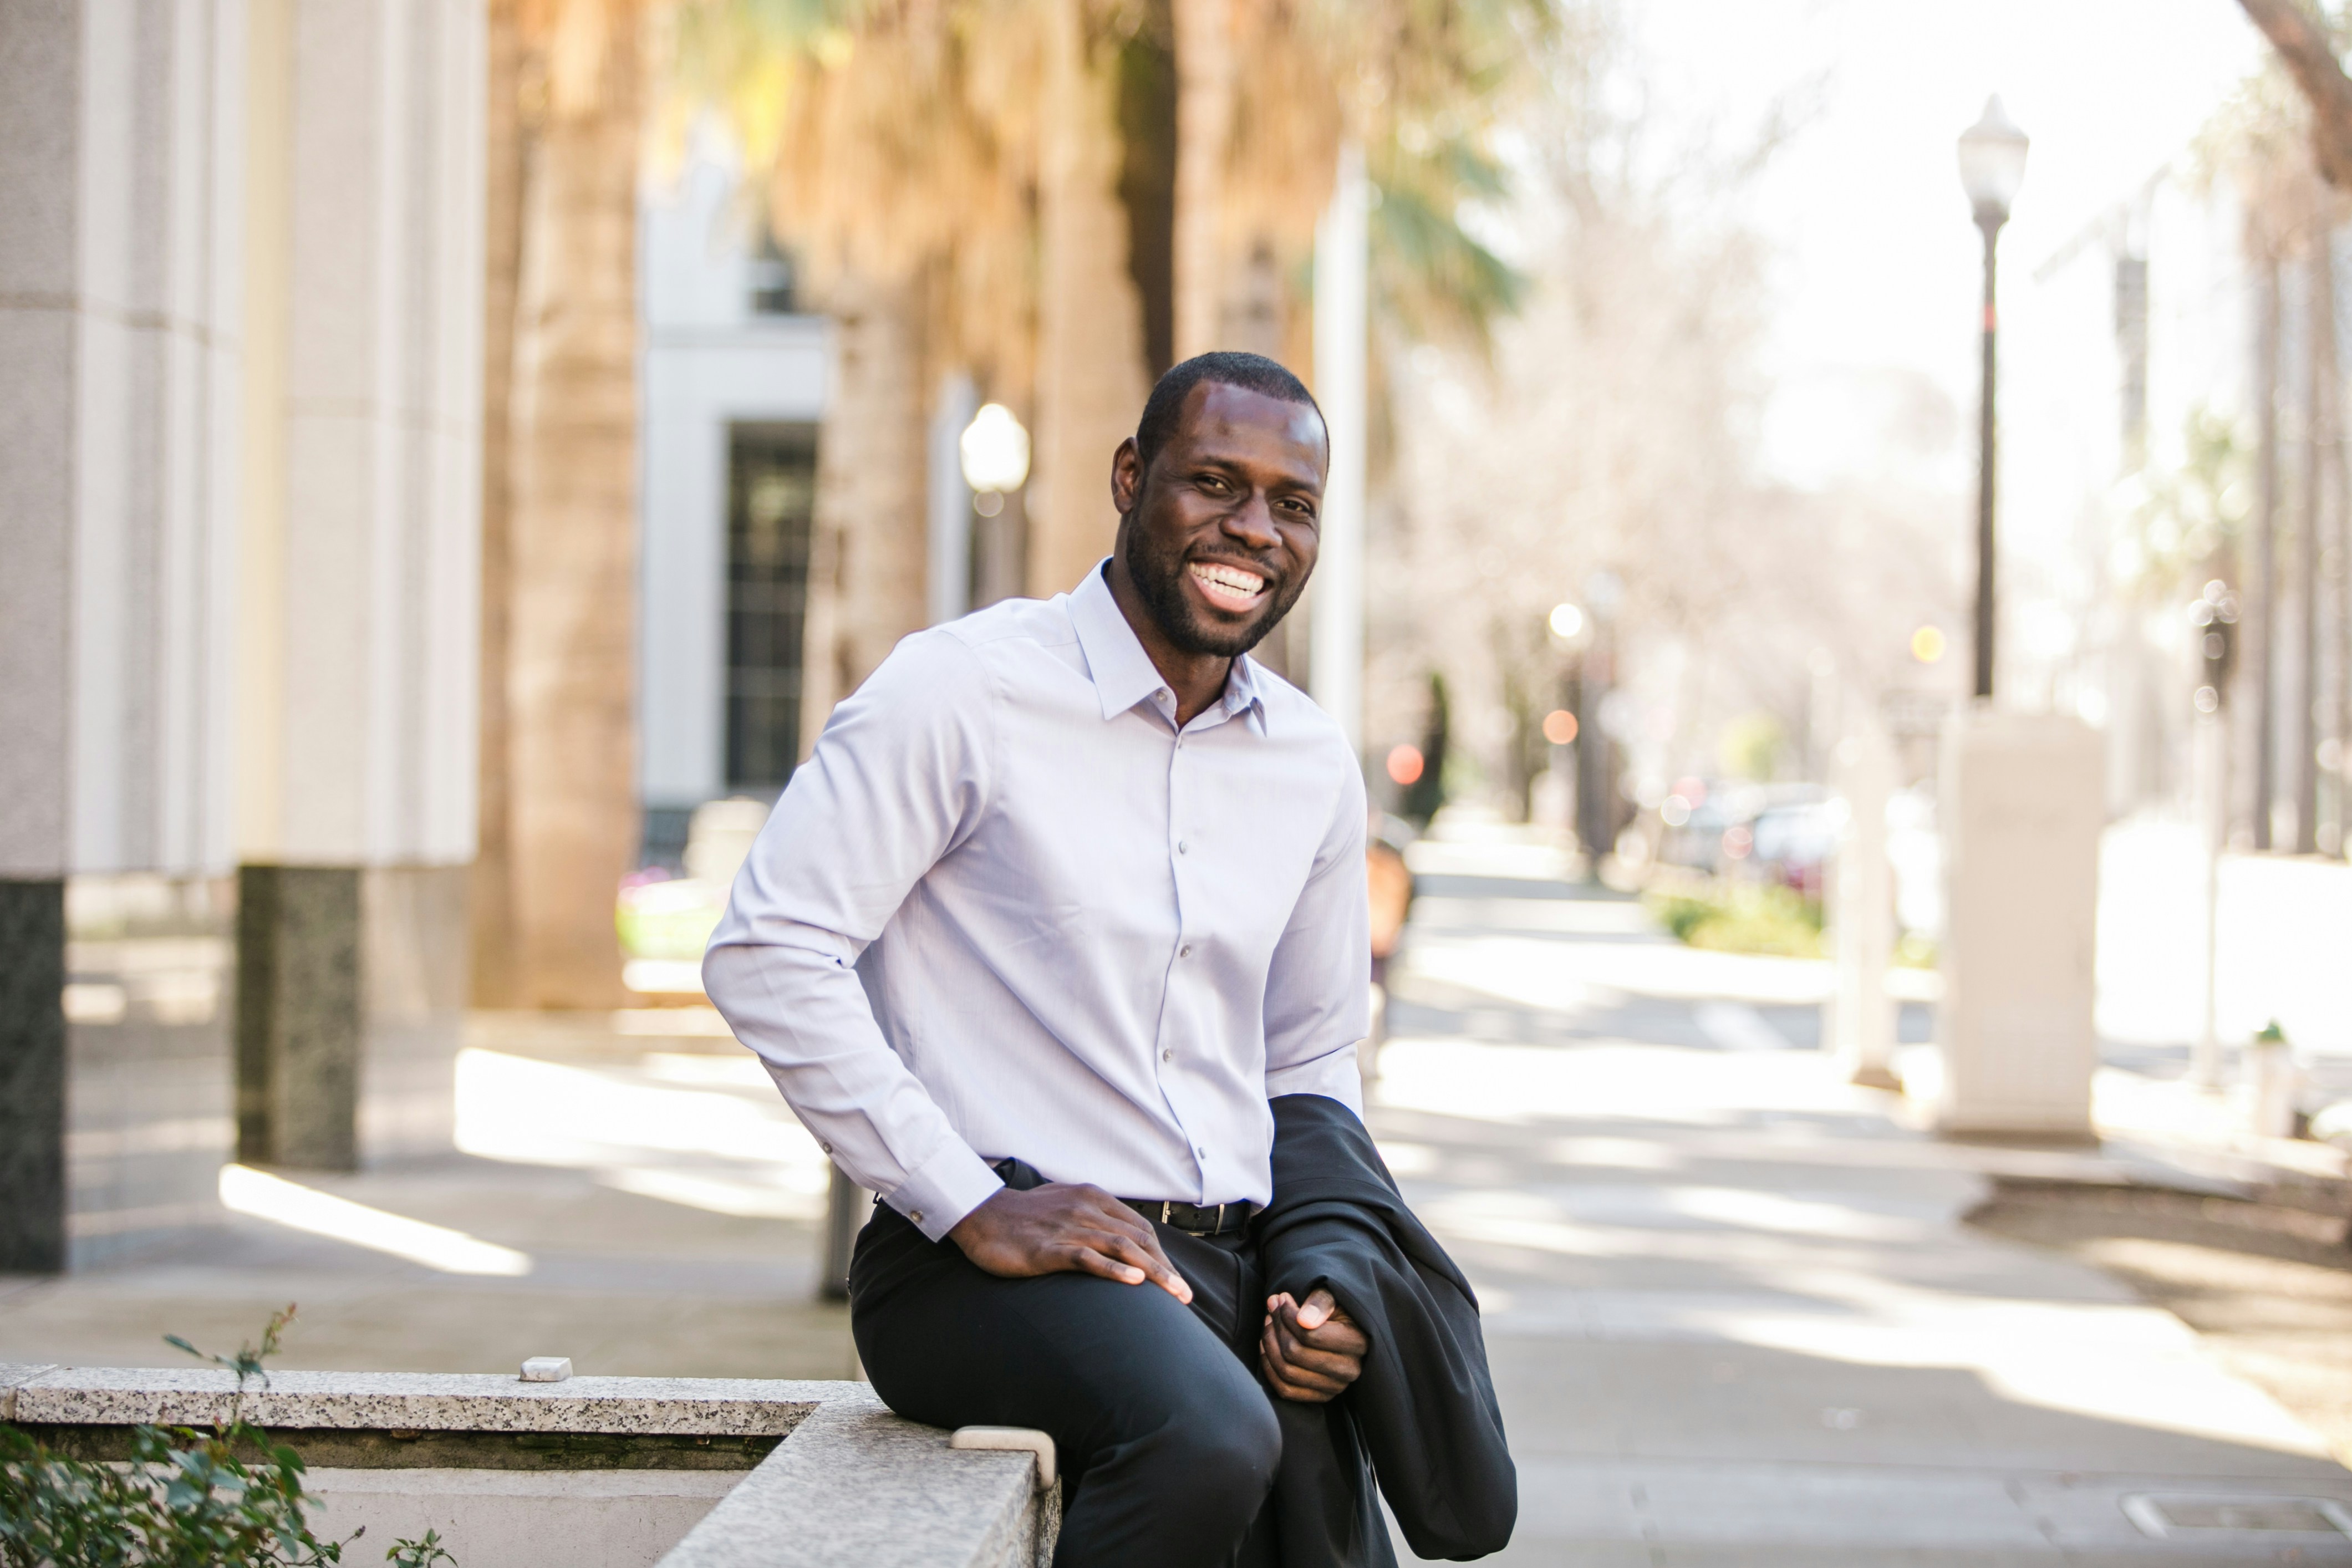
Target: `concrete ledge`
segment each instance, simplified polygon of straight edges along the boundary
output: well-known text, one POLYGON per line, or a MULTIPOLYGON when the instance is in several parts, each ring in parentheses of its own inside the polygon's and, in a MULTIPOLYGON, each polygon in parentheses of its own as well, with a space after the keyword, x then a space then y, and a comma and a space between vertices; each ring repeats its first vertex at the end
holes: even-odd
MULTIPOLYGON (((783 1436, 828 1398, 863 1384, 800 1381, 576 1377, 559 1384, 529 1384, 503 1375, 275 1372, 265 1387, 249 1386, 244 1397, 243 1417, 265 1428, 401 1428, 438 1431, 652 1433, 686 1435, 783 1436)), ((0 1417, 21 1422, 79 1425, 208 1425, 231 1419, 236 1409, 236 1377, 223 1369, 0 1368, 0 1417), (9 1373, 31 1373, 9 1384, 9 1373)))
MULTIPOLYGON (((509 1500, 547 1495, 576 1510, 604 1496, 639 1500, 684 1489, 699 1500, 725 1494, 680 1540, 674 1524, 660 1568, 793 1568, 856 1562, 865 1568, 1045 1568, 1058 1533, 1060 1488, 1039 1489, 1035 1457, 1026 1452, 951 1450, 949 1433, 893 1416, 865 1383, 580 1377, 554 1384, 496 1375, 278 1372, 245 1394, 242 1415, 301 1447, 301 1431, 641 1434, 784 1437, 748 1472, 636 1471, 625 1478, 582 1472, 553 1481, 496 1470, 332 1471, 340 1495, 472 1499, 478 1529, 519 1527, 509 1500)), ((94 1368, 0 1364, 0 1419, 42 1426, 210 1426, 237 1414, 235 1375, 223 1370, 94 1368)))
POLYGON ((1027 1453, 950 1450, 949 1432, 897 1418, 863 1384, 851 1385, 857 1392, 827 1401, 738 1486, 664 1559, 659 1568, 811 1568, 845 1563, 878 1568, 1044 1568, 1050 1561, 1059 1525, 1059 1487, 1039 1491, 1034 1457, 1027 1453))

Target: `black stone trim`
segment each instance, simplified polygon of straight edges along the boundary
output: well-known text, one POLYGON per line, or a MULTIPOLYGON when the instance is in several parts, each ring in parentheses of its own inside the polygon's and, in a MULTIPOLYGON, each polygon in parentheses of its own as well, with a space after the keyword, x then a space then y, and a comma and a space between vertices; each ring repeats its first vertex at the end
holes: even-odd
POLYGON ((0 1272, 60 1272, 67 1254, 65 1149, 67 1038, 63 1008, 66 939, 64 882, 60 879, 0 880, 0 1272))
POLYGON ((238 871, 236 1047, 238 1156, 241 1163, 342 1171, 357 1168, 357 1114, 363 1026, 361 950, 362 873, 359 868, 245 865, 238 871))

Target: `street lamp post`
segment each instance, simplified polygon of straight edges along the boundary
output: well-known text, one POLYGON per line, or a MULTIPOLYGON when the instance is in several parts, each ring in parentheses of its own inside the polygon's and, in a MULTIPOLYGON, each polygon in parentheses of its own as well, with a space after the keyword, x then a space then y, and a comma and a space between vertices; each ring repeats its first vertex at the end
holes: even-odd
POLYGON ((2083 1139, 2091 1132, 2091 1086, 2098 1059, 2092 975, 2079 958, 2096 943, 2099 834, 2105 824, 2105 740, 2077 715, 2003 711, 1993 705, 1996 619, 1996 247, 2024 171, 2027 142, 1995 98, 1958 142, 1958 171, 1985 243, 1974 700, 1951 714, 1944 727, 1936 805, 1941 833, 1946 897, 1941 948, 1944 987, 1936 1028, 1944 1072, 1933 1100, 1935 1124, 1948 1135, 2083 1139))
POLYGON ((1996 276, 1997 240, 2023 175, 2029 139, 2008 117, 1997 94, 1989 100, 1980 120, 1958 139, 1958 171, 1983 239, 1983 295, 1974 664, 1974 693, 1979 700, 1992 696, 1996 627, 1995 570, 1996 352, 1997 346, 1996 276))

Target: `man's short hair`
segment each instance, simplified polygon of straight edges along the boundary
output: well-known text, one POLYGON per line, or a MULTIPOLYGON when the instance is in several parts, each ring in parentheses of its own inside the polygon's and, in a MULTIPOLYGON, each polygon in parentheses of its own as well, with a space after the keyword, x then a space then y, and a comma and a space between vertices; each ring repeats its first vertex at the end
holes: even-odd
POLYGON ((1199 355, 1176 364, 1159 378, 1147 401, 1135 437, 1140 464, 1147 472, 1158 452, 1172 437, 1188 395, 1197 385, 1205 382, 1234 386, 1278 400, 1310 406, 1322 421, 1321 409, 1303 383, 1279 362, 1254 353, 1218 351, 1199 355))

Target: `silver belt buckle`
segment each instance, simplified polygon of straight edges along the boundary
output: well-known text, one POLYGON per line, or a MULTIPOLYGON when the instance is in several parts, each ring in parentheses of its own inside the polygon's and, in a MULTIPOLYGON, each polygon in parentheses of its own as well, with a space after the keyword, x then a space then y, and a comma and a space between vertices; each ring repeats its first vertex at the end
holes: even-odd
POLYGON ((1172 1206, 1172 1201, 1163 1201, 1161 1219, 1161 1223, 1165 1224, 1171 1223, 1172 1206))

